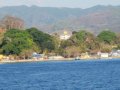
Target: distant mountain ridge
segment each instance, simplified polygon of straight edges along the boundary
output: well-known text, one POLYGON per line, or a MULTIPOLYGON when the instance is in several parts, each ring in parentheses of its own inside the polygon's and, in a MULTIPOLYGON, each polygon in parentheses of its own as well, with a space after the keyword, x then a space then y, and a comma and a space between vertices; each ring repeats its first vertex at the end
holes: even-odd
POLYGON ((57 31, 59 31, 65 29, 73 31, 77 31, 81 29, 86 29, 92 32, 98 33, 99 32, 104 29, 109 29, 116 32, 120 32, 120 6, 103 6, 99 5, 89 8, 85 9, 75 8, 63 8, 47 7, 43 7, 33 6, 29 7, 22 5, 24 6, 14 6, 4 7, 0 8, 0 18, 1 18, 7 15, 12 15, 18 17, 19 17, 25 21, 26 25, 26 27, 37 27, 41 30, 45 32, 51 33, 57 31))

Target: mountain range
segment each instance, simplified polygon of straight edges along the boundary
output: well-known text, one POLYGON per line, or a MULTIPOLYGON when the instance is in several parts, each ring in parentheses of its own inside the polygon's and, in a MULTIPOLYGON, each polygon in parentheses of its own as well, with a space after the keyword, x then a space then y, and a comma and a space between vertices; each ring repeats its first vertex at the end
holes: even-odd
POLYGON ((42 31, 49 33, 51 33, 63 30, 77 31, 82 30, 87 30, 96 33, 98 33, 103 30, 108 30, 108 29, 115 32, 120 32, 120 6, 105 6, 99 5, 89 8, 85 9, 77 8, 68 8, 62 7, 64 8, 48 7, 44 7, 32 6, 30 7, 26 6, 22 5, 24 6, 13 6, 1 7, 0 10, 0 18, 1 20, 4 16, 9 15, 18 17, 24 20, 26 28, 32 27, 36 27, 40 29, 42 31))

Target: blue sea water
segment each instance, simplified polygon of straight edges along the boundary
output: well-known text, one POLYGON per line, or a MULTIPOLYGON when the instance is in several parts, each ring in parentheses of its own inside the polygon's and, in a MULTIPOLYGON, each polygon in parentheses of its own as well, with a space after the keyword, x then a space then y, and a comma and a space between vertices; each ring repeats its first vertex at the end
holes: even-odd
POLYGON ((115 60, 110 60, 92 61, 58 61, 42 62, 38 62, 20 63, 4 64, 0 64, 0 90, 120 90, 120 60, 118 59, 113 59, 115 60))

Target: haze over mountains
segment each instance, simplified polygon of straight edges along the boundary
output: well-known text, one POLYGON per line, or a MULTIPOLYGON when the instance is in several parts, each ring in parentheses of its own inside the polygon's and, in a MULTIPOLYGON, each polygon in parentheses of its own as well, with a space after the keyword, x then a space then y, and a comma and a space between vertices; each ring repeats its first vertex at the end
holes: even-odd
POLYGON ((43 7, 33 6, 29 7, 25 6, 14 6, 4 7, 0 8, 0 18, 2 18, 7 15, 10 15, 18 17, 24 20, 26 24, 26 27, 36 27, 41 28, 39 29, 43 31, 49 33, 59 31, 65 29, 73 31, 77 31, 82 29, 86 29, 93 32, 97 33, 105 29, 109 29, 112 31, 116 32, 120 32, 120 6, 104 6, 98 5, 93 7, 85 9, 75 8, 63 8, 47 7, 43 7))

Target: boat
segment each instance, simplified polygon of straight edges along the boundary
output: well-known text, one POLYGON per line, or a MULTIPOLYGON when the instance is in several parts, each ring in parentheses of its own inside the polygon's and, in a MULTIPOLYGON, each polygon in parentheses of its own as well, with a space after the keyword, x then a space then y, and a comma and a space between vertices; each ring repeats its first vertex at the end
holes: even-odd
POLYGON ((74 59, 76 60, 80 60, 80 57, 78 56, 74 59))

